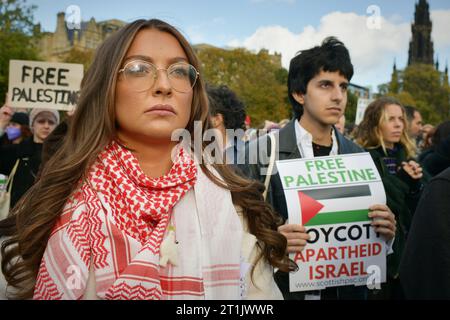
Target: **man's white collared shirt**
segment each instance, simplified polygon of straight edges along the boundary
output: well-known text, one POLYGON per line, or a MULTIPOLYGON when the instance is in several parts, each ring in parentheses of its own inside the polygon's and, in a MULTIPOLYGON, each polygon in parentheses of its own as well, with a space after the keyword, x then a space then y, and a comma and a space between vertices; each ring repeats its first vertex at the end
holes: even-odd
MULTIPOLYGON (((301 126, 298 120, 296 120, 295 125, 296 143, 298 147, 300 154, 303 158, 313 158, 314 156, 313 143, 313 139, 311 134, 305 129, 301 126)), ((338 145, 335 132, 332 128, 332 147, 330 155, 338 155, 338 145)))

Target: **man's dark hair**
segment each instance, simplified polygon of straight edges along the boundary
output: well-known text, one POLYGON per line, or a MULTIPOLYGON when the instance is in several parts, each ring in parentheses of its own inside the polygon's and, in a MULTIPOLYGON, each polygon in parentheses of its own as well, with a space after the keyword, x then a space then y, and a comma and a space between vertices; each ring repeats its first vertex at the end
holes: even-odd
POLYGON ((419 112, 415 107, 411 106, 404 106, 406 115, 407 117, 407 121, 410 122, 414 119, 414 116, 415 112, 419 112))
POLYGON ((292 95, 294 93, 306 94, 307 86, 310 80, 322 71, 329 72, 335 72, 337 71, 349 81, 351 80, 354 71, 349 52, 343 43, 334 37, 328 37, 322 42, 321 46, 317 46, 313 48, 299 52, 291 61, 288 76, 288 94, 289 100, 294 110, 295 118, 300 118, 303 113, 303 106, 296 101, 292 95))
POLYGON ((226 129, 241 129, 245 130, 245 119, 246 115, 245 111, 245 107, 243 103, 237 96, 234 92, 225 85, 218 86, 214 86, 208 85, 206 89, 208 95, 210 108, 210 113, 213 117, 218 114, 222 114, 224 121, 224 125, 226 129))

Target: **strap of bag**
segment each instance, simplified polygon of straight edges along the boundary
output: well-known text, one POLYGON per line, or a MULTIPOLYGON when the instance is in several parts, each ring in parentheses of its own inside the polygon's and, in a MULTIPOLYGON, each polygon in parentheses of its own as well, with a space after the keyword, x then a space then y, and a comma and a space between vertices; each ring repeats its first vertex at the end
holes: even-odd
POLYGON ((265 183, 264 181, 265 189, 263 196, 264 200, 266 200, 267 196, 268 189, 270 181, 274 166, 275 162, 276 148, 276 140, 274 134, 270 134, 267 136, 269 136, 271 143, 271 153, 270 157, 269 164, 266 174, 265 183))
POLYGON ((18 167, 20 160, 21 159, 17 159, 17 160, 12 170, 11 171, 10 175, 8 177, 6 184, 7 188, 7 192, 10 193, 11 193, 13 182, 14 176, 18 167))

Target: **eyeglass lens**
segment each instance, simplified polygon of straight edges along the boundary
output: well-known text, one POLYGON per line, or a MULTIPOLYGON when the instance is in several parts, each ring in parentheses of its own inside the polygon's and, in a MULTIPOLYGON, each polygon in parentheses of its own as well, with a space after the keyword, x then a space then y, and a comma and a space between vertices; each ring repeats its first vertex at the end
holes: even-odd
POLYGON ((197 71, 192 65, 185 63, 177 63, 173 64, 166 69, 158 69, 152 64, 141 61, 133 61, 126 65, 123 71, 125 77, 130 85, 137 91, 144 91, 152 88, 158 76, 158 70, 166 70, 169 82, 173 89, 180 92, 186 93, 191 91, 197 79, 197 71))

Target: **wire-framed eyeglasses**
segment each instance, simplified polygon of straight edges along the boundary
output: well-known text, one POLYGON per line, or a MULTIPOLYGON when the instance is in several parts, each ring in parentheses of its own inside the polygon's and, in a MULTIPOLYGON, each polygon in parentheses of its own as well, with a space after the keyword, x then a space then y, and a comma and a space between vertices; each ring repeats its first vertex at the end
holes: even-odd
POLYGON ((124 78, 133 90, 137 92, 142 92, 151 89, 155 83, 158 76, 158 71, 161 70, 166 71, 169 82, 173 89, 181 93, 187 93, 192 90, 199 76, 199 73, 194 66, 184 62, 178 62, 171 65, 166 69, 157 67, 151 63, 140 60, 132 60, 125 64, 123 68, 119 70, 119 74, 122 73, 124 78))

